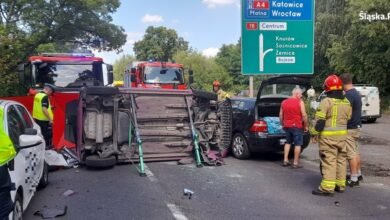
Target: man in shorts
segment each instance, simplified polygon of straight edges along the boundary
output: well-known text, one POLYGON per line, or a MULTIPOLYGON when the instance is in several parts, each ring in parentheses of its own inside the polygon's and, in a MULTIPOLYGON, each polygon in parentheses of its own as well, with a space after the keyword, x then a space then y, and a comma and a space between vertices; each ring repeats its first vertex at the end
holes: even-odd
POLYGON ((303 167, 299 163, 299 158, 301 151, 301 147, 303 144, 303 132, 308 130, 307 116, 304 103, 301 99, 302 95, 302 90, 299 88, 295 88, 292 92, 292 96, 282 102, 280 111, 279 115, 281 123, 286 133, 286 143, 284 147, 284 159, 283 166, 287 166, 291 165, 288 159, 291 144, 295 145, 294 151, 294 155, 293 168, 299 168, 303 167))
POLYGON ((352 83, 352 75, 348 73, 343 73, 340 77, 343 82, 344 86, 345 95, 351 104, 352 108, 352 115, 347 125, 348 133, 346 141, 347 151, 347 158, 349 162, 350 170, 351 175, 349 180, 347 181, 347 185, 351 187, 359 186, 359 182, 363 179, 361 172, 361 161, 358 144, 358 140, 360 136, 361 125, 361 121, 362 103, 360 94, 354 87, 352 83))

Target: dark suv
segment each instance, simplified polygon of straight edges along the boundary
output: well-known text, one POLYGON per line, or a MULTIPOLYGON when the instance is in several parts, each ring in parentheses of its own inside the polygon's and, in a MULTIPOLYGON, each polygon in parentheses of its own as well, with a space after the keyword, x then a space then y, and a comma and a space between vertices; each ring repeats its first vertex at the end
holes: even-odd
MULTIPOLYGON (((289 75, 270 78, 263 81, 260 87, 256 98, 232 98, 233 120, 233 129, 232 150, 233 156, 239 159, 245 159, 249 158, 252 152, 272 152, 282 151, 286 140, 284 132, 280 127, 279 114, 281 102, 290 96, 293 89, 298 86, 303 90, 305 95, 308 88, 310 88, 310 76, 303 76, 289 75)), ((310 139, 309 133, 305 133, 302 150, 308 146, 310 139)))

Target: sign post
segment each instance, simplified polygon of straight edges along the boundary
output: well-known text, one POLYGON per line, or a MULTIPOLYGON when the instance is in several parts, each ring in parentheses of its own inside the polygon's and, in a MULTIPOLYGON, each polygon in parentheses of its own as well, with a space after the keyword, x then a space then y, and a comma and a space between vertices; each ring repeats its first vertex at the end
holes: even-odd
POLYGON ((242 6, 242 74, 246 75, 291 74, 313 74, 314 66, 314 0, 241 0, 242 6))

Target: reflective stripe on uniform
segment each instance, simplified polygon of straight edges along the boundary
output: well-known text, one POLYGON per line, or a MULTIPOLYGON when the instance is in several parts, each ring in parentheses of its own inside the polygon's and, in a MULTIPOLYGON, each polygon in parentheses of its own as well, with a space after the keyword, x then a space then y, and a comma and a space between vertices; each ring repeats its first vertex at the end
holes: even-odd
POLYGON ((332 120, 331 127, 335 127, 337 126, 337 122, 338 110, 337 112, 338 108, 337 104, 334 104, 332 108, 332 120))
POLYGON ((330 191, 334 190, 334 189, 336 185, 336 181, 332 180, 324 180, 324 178, 321 182, 320 186, 322 186, 320 187, 326 190, 330 190, 330 191))
POLYGON ((333 130, 335 131, 329 130, 325 130, 319 133, 324 136, 332 136, 343 135, 347 135, 348 131, 346 130, 333 130))
POLYGON ((326 114, 320 111, 318 111, 315 113, 315 117, 316 116, 320 119, 325 119, 326 115, 326 114))
POLYGON ((336 185, 341 187, 345 187, 346 185, 346 180, 344 179, 340 179, 342 180, 336 180, 336 185))

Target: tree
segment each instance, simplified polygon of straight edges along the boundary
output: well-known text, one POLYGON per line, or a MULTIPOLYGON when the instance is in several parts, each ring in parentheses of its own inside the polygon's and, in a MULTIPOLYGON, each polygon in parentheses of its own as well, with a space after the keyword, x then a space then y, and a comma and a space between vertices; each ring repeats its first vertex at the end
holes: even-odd
POLYGON ((184 50, 184 51, 188 50, 188 42, 181 37, 179 37, 176 31, 172 29, 168 29, 165 27, 155 27, 151 26, 146 29, 146 33, 142 40, 135 42, 133 49, 137 59, 140 60, 145 60, 154 59, 160 61, 167 61, 172 60, 173 55, 177 52, 184 50))
POLYGON ((348 24, 345 20, 345 12, 347 7, 346 0, 316 0, 316 11, 315 34, 314 69, 314 73, 313 82, 316 87, 321 87, 324 80, 329 73, 334 72, 334 68, 331 67, 327 56, 326 55, 327 51, 337 39, 339 39, 343 37, 348 26, 348 24))
POLYGON ((135 59, 133 56, 129 55, 124 55, 119 58, 119 59, 115 61, 113 66, 114 68, 114 79, 117 80, 124 80, 124 74, 127 67, 131 62, 135 60, 135 59))
POLYGON ((355 76, 355 80, 359 83, 372 84, 377 85, 383 95, 390 95, 390 41, 389 37, 390 29, 390 21, 368 21, 360 20, 361 13, 372 14, 378 13, 386 15, 390 10, 390 5, 388 0, 360 0, 358 1, 351 1, 346 15, 350 25, 344 37, 333 43, 327 54, 331 65, 339 72, 349 72, 355 76))
POLYGON ((218 53, 216 58, 216 62, 222 66, 223 66, 233 79, 233 84, 236 85, 248 85, 249 83, 248 76, 245 76, 241 74, 241 46, 240 39, 237 44, 235 44, 223 45, 218 53))
POLYGON ((0 63, 7 64, 1 68, 1 75, 13 73, 18 63, 22 63, 28 56, 36 52, 40 45, 45 44, 52 48, 59 45, 65 45, 69 43, 75 43, 84 45, 101 50, 120 50, 121 46, 126 42, 126 36, 123 28, 112 24, 111 14, 115 12, 120 5, 119 0, 52 0, 48 1, 38 0, 4 0, 0 2, 0 48, 2 49, 0 55, 0 63))
POLYGON ((194 82, 193 87, 197 89, 201 89, 209 91, 212 91, 212 87, 213 81, 217 79, 221 82, 221 87, 226 91, 231 91, 233 85, 233 81, 232 77, 228 74, 224 68, 216 62, 214 58, 207 58, 197 52, 180 51, 174 55, 174 59, 179 63, 183 64, 187 69, 191 68, 194 73, 194 82))

